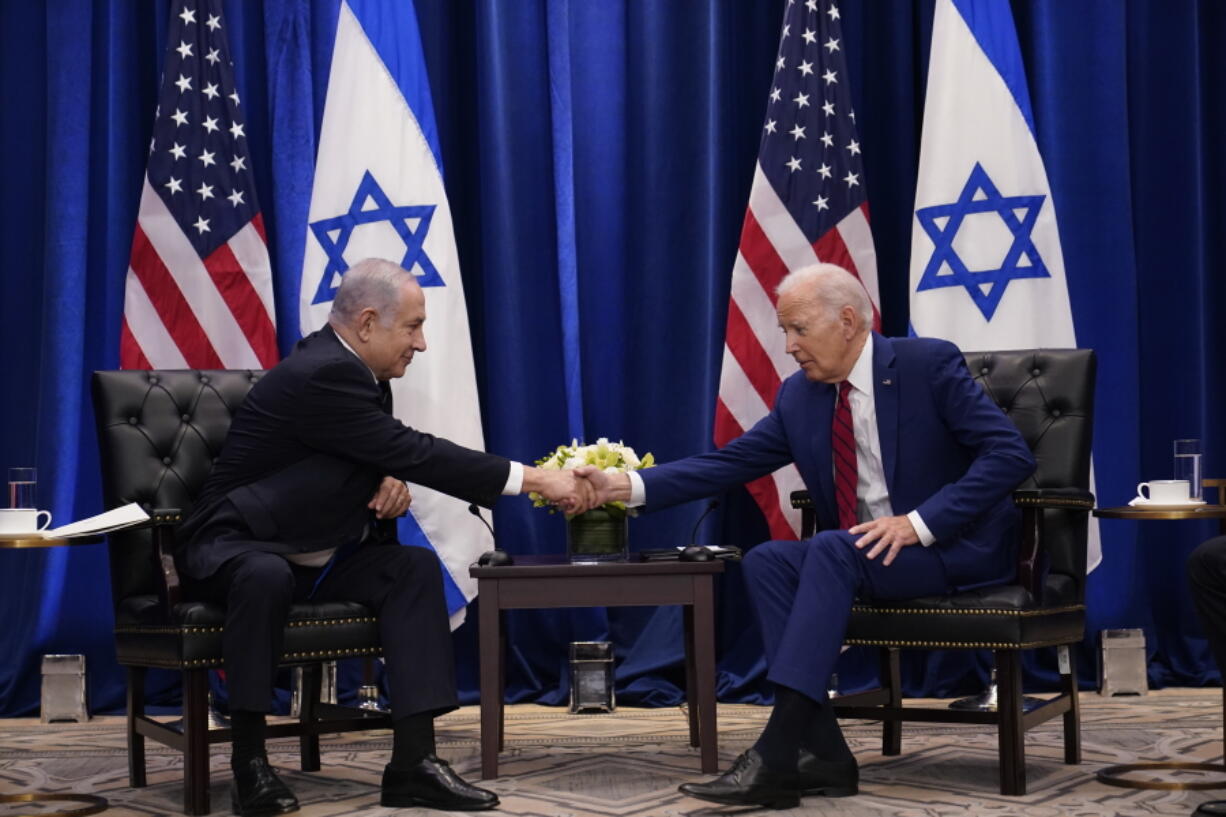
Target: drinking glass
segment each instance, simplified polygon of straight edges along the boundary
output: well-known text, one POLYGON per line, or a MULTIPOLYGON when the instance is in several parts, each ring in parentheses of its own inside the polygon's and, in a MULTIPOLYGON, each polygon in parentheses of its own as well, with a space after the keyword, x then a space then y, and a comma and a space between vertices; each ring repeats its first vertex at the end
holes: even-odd
POLYGON ((1200 439, 1175 439, 1174 444, 1174 480, 1189 480, 1189 498, 1194 501, 1202 500, 1202 475, 1201 464, 1202 448, 1200 439))
POLYGON ((7 507, 15 509, 36 509, 36 469, 32 467, 11 467, 8 471, 9 503, 7 507))

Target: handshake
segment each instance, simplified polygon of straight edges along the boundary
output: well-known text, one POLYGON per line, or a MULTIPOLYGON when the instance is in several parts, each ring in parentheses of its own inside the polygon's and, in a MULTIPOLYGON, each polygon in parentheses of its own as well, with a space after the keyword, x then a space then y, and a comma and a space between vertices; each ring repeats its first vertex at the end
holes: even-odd
POLYGON ((607 473, 591 464, 568 470, 550 470, 525 466, 522 490, 536 492, 569 515, 575 515, 612 501, 628 501, 630 497, 630 481, 627 473, 607 473))

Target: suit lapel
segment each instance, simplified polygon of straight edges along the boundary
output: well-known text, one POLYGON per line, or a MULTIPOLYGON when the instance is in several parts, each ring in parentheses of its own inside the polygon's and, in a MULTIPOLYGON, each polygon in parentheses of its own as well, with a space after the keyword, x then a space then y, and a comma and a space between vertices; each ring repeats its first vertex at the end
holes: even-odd
POLYGON ((832 438, 831 434, 834 405, 834 387, 828 384, 808 382, 814 394, 814 409, 812 414, 815 424, 813 433, 815 465, 814 470, 819 481, 822 500, 826 507, 826 517, 832 515, 836 518, 834 494, 832 438))
POLYGON ((875 410, 884 471, 888 490, 891 495, 895 493, 894 484, 898 450, 898 431, 899 419, 898 396, 898 381, 894 354, 890 340, 874 332, 874 349, 873 362, 875 410))

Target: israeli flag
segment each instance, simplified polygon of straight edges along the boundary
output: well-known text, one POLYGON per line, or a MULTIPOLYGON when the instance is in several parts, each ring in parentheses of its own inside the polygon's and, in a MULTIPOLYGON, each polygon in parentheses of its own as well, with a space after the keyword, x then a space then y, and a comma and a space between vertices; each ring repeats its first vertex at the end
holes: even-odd
MULTIPOLYGON (((1053 197, 1038 146, 1022 60, 1008 0, 936 0, 915 205, 910 272, 910 318, 914 334, 949 339, 966 351, 1077 346, 1053 197)), ((1091 520, 1088 557, 1091 570, 1102 559, 1097 520, 1091 520)))
MULTIPOLYGON (((391 381, 395 413, 403 423, 477 450, 484 447, 469 327, 426 70, 414 8, 405 0, 341 0, 312 190, 301 283, 300 324, 304 335, 325 325, 336 288, 349 266, 369 256, 394 260, 417 276, 426 296, 428 352, 414 358, 404 377, 391 381)), ((433 548, 441 558, 453 628, 463 621, 465 605, 476 595, 476 582, 468 577, 468 566, 493 545, 488 531, 469 514, 466 503, 414 484, 410 514, 399 523, 402 543, 433 548)))

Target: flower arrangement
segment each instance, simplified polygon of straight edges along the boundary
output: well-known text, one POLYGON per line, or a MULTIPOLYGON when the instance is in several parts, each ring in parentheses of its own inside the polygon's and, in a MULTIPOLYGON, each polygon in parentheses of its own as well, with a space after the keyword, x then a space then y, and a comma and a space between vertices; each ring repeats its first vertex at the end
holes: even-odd
MULTIPOLYGON (((620 442, 614 443, 603 437, 593 444, 581 445, 574 438, 569 445, 560 445, 554 451, 535 462, 535 466, 548 470, 570 470, 587 465, 595 466, 610 474, 644 469, 654 466, 654 457, 650 452, 640 458, 632 448, 620 442)), ((612 515, 634 515, 633 509, 627 509, 624 502, 608 502, 601 506, 612 515)), ((549 506, 552 514, 555 509, 540 494, 533 492, 530 496, 535 507, 549 506)))

